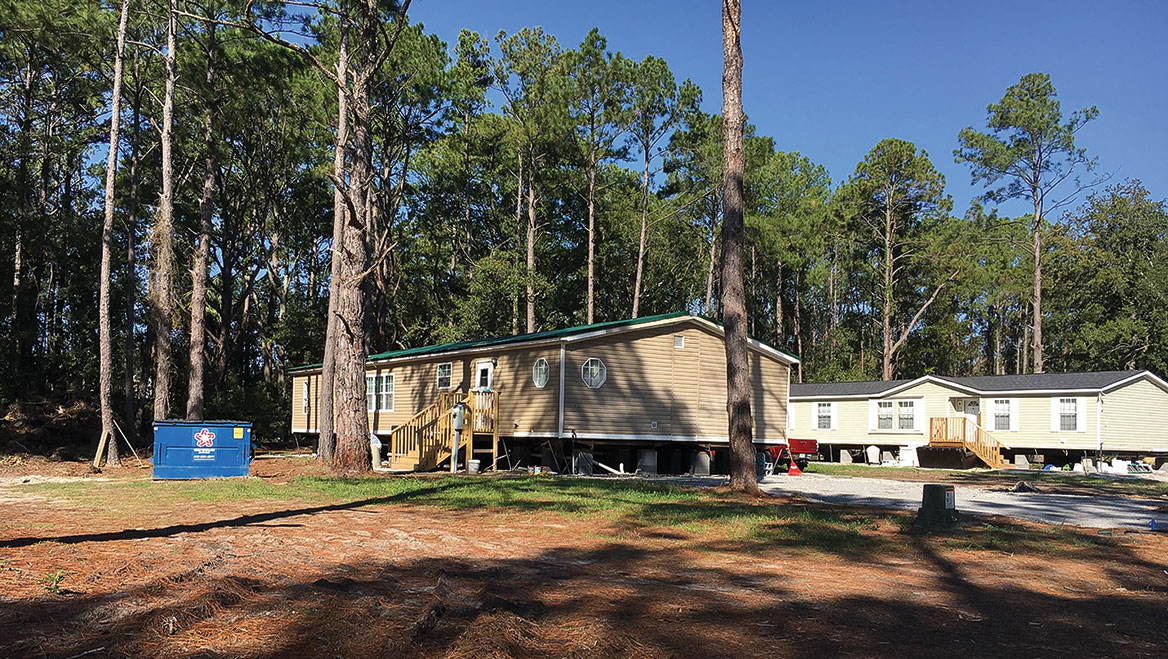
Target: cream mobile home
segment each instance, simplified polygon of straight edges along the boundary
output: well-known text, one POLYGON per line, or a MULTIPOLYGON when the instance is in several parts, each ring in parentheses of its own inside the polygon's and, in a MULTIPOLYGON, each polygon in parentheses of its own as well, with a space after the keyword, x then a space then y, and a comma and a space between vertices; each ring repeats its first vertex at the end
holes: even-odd
POLYGON ((837 459, 839 452, 874 446, 898 456, 902 464, 919 464, 921 454, 931 449, 964 448, 994 468, 1006 465, 1016 455, 1040 456, 1047 463, 1064 464, 1086 457, 1122 456, 1127 457, 1168 456, 1168 427, 1163 420, 1168 412, 1168 383, 1148 370, 968 377, 927 376, 910 380, 792 384, 788 430, 792 437, 818 440, 822 451, 837 459))

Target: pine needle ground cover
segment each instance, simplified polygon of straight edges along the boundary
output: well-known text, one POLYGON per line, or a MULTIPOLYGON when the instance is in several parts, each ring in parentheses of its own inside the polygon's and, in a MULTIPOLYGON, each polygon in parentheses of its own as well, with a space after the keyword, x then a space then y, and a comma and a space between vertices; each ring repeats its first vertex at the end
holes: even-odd
POLYGON ((958 534, 923 535, 913 531, 908 513, 818 505, 797 499, 755 498, 641 481, 531 477, 413 477, 340 479, 323 476, 311 463, 286 460, 250 479, 179 483, 126 479, 2 484, 0 495, 10 513, 0 524, 0 655, 67 656, 90 650, 113 656, 586 656, 792 656, 877 653, 891 642, 903 656, 1034 654, 1155 656, 1168 640, 1160 621, 1168 589, 1163 537, 1150 534, 1111 534, 993 520, 973 520, 958 534))

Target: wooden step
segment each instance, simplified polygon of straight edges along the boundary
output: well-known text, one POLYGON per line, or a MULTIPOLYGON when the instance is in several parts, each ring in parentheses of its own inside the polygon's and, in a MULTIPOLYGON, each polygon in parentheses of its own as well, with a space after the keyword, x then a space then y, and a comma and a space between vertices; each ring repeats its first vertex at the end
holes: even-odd
POLYGON ((417 468, 418 464, 418 457, 415 455, 408 455, 404 456, 399 456, 395 459, 390 460, 389 468, 394 469, 400 469, 413 470, 417 468))

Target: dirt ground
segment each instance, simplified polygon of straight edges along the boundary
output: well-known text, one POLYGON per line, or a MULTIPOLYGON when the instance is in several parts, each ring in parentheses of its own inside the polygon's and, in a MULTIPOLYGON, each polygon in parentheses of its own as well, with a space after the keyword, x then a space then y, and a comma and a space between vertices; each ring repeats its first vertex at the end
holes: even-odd
MULTIPOLYGON (((593 520, 539 509, 451 510, 378 499, 326 504, 276 500, 159 502, 146 514, 129 517, 38 493, 19 484, 26 479, 83 477, 67 463, 3 467, 0 494, 6 513, 0 521, 0 657, 221 657, 417 656, 428 657, 754 657, 889 656, 1162 657, 1168 644, 1168 540, 1159 534, 1116 534, 1106 543, 1084 542, 1042 553, 963 549, 952 537, 906 533, 899 524, 882 524, 865 534, 870 542, 844 550, 817 550, 816 537, 759 546, 683 528, 606 528, 593 520), (50 592, 44 574, 62 573, 58 594, 50 592)), ((274 483, 320 469, 301 460, 257 460, 252 473, 274 483)), ((127 467, 95 478, 149 478, 149 470, 127 467)))

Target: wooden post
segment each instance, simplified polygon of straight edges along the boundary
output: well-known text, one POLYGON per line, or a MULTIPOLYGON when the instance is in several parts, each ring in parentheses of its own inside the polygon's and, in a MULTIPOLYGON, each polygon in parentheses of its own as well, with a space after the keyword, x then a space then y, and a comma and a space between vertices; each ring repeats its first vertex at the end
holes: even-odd
POLYGON ((104 454, 107 441, 109 434, 104 428, 101 434, 97 451, 94 459, 93 466, 96 470, 100 465, 102 455, 104 454))

